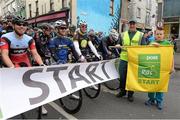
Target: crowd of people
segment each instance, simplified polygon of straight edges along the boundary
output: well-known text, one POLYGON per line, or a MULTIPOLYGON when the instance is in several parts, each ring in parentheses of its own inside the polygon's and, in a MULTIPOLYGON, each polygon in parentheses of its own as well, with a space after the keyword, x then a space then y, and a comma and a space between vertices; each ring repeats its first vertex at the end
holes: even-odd
MULTIPOLYGON (((10 68, 21 67, 25 67, 34 65, 38 65, 42 66, 46 65, 50 65, 54 62, 57 64, 64 64, 70 62, 88 62, 89 56, 93 56, 96 58, 93 60, 104 60, 111 59, 113 55, 117 58, 120 57, 120 63, 119 68, 120 76, 120 90, 116 97, 122 97, 127 95, 128 101, 133 102, 134 100, 133 96, 134 92, 125 90, 127 73, 128 58, 127 57, 127 50, 123 46, 149 45, 169 45, 172 43, 170 41, 164 40, 164 30, 159 28, 158 27, 154 34, 150 31, 151 32, 141 32, 136 29, 136 20, 129 20, 129 30, 126 31, 120 34, 114 29, 110 30, 109 34, 105 37, 102 32, 96 33, 92 28, 88 31, 87 27, 89 27, 85 21, 81 21, 78 29, 74 26, 68 26, 66 22, 62 20, 58 20, 52 25, 48 23, 44 23, 39 26, 34 28, 28 27, 28 24, 23 17, 15 16, 1 21, 1 27, 0 31, 1 39, 1 61, 3 61, 3 65, 10 68), (115 46, 113 48, 108 46, 115 46)), ((163 107, 163 93, 157 92, 159 93, 148 93, 149 100, 144 103, 149 106, 155 104, 160 111, 163 107)), ((48 112, 43 108, 42 112, 45 114, 48 112)))

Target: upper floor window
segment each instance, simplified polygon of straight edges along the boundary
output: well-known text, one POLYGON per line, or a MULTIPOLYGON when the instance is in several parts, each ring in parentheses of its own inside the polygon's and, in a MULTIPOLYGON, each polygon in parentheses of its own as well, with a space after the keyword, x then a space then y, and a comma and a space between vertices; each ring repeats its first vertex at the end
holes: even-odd
POLYGON ((62 0, 62 8, 66 8, 67 6, 67 0, 62 0))
POLYGON ((31 4, 29 4, 29 16, 31 19, 32 15, 31 4))
POLYGON ((139 8, 137 8, 137 18, 141 18, 141 9, 139 8))
POLYGON ((50 0, 50 11, 53 11, 54 9, 54 0, 50 0))
POLYGON ((113 16, 114 16, 114 0, 110 0, 110 15, 113 16))
POLYGON ((38 4, 38 0, 35 2, 36 6, 36 16, 40 15, 39 14, 39 9, 38 4))

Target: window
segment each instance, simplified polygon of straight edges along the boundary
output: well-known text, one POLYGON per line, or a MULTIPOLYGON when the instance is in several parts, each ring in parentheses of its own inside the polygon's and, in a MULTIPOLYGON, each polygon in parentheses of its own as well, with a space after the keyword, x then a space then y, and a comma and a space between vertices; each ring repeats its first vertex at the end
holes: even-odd
POLYGON ((62 0, 62 8, 66 8, 67 6, 67 0, 62 0))
POLYGON ((139 8, 137 8, 137 18, 141 18, 141 9, 139 8))
POLYGON ((44 13, 43 9, 44 11, 43 6, 42 4, 42 14, 44 14, 43 11, 44 13))
POLYGON ((36 2, 36 16, 40 15, 39 14, 38 1, 38 0, 36 2))
POLYGON ((46 2, 44 5, 44 10, 46 14, 46 2))
POLYGON ((114 16, 114 0, 110 0, 110 15, 113 16, 114 16))
POLYGON ((146 24, 149 25, 150 25, 150 21, 151 17, 150 19, 150 13, 148 11, 146 14, 146 24))
POLYGON ((29 4, 29 16, 31 19, 32 15, 31 4, 29 4))
POLYGON ((50 11, 54 11, 54 0, 50 0, 50 11))

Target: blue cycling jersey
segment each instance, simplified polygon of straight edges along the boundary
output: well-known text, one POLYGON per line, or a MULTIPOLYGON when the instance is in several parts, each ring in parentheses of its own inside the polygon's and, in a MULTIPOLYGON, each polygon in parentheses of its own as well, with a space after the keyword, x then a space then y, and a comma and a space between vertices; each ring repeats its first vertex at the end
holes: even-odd
POLYGON ((54 54, 56 54, 54 55, 58 58, 56 58, 58 62, 58 63, 63 64, 67 63, 68 61, 68 56, 69 48, 73 48, 73 46, 74 46, 72 41, 68 38, 64 37, 59 37, 59 36, 54 38, 49 42, 49 46, 50 50, 52 48, 56 49, 54 54))

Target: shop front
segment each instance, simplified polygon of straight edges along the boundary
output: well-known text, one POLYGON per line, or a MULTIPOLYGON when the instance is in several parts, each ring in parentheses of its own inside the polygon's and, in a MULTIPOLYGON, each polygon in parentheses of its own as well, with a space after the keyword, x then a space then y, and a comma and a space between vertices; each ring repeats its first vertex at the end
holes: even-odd
POLYGON ((27 21, 31 26, 32 24, 32 28, 33 27, 39 26, 37 25, 45 22, 49 23, 53 23, 52 22, 62 19, 60 20, 65 20, 68 24, 69 14, 69 9, 65 9, 67 10, 63 10, 55 12, 42 15, 38 16, 33 18, 27 19, 27 21))

